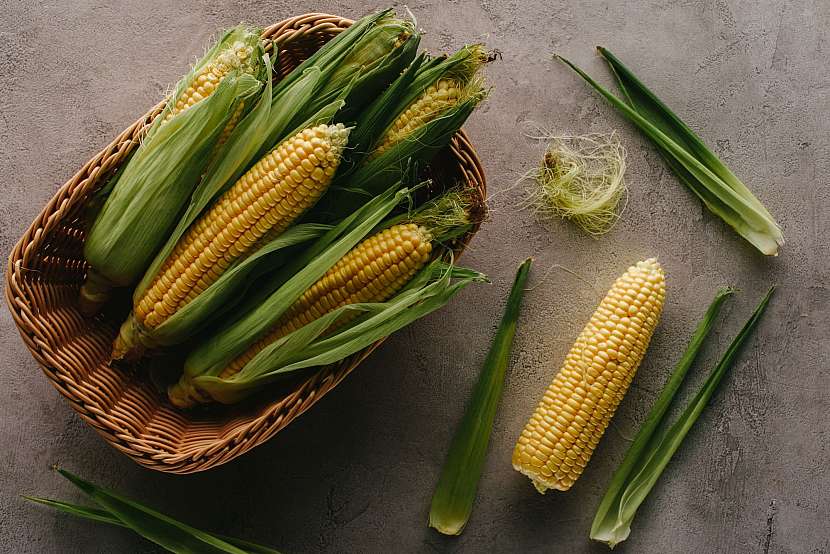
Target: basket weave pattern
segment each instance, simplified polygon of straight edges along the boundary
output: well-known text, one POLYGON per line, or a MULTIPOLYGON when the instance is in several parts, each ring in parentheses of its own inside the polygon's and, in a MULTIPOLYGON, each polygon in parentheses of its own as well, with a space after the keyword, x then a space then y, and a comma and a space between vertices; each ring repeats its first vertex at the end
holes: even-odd
MULTIPOLYGON (((5 295, 23 340, 49 380, 75 409, 107 442, 146 467, 166 472, 187 473, 205 470, 228 461, 269 439, 331 390, 380 344, 381 341, 334 366, 319 370, 265 398, 223 410, 183 412, 174 409, 143 373, 109 366, 108 362, 112 341, 120 322, 101 316, 91 320, 82 316, 76 307, 78 292, 88 268, 82 254, 85 235, 84 207, 91 195, 136 147, 141 136, 164 106, 163 101, 124 131, 80 169, 54 196, 14 247, 7 266, 5 295)), ((314 13, 287 19, 264 30, 263 37, 280 48, 277 72, 281 77, 353 22, 346 18, 314 13)), ((439 181, 464 183, 485 199, 485 181, 479 159, 463 132, 458 133, 445 153, 433 163, 432 171, 439 181)), ((459 254, 474 231, 457 244, 459 254)))

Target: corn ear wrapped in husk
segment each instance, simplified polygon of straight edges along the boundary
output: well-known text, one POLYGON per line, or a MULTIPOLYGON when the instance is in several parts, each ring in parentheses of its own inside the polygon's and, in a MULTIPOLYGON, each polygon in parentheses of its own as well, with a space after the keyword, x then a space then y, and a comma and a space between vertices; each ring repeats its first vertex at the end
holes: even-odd
POLYGON ((241 26, 226 33, 179 84, 161 114, 156 118, 136 151, 119 173, 116 181, 91 227, 84 246, 84 254, 91 267, 87 282, 81 292, 81 306, 88 312, 95 312, 107 298, 109 287, 136 284, 175 224, 211 158, 211 153, 223 132, 244 107, 261 89, 266 72, 258 32, 241 26))

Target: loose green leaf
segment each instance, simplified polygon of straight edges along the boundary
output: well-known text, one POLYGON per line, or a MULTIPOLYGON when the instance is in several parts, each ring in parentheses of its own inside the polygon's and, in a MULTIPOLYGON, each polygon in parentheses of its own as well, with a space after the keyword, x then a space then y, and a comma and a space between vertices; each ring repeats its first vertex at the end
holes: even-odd
POLYGON ((772 219, 771 215, 752 193, 713 152, 711 152, 701 139, 651 91, 617 58, 606 48, 598 47, 599 52, 607 62, 629 104, 674 141, 691 153, 725 183, 772 219))
POLYGON ((428 525, 447 535, 459 535, 464 529, 472 511, 496 412, 502 393, 505 373, 509 360, 522 300, 532 260, 528 259, 519 266, 506 306, 505 311, 462 420, 455 434, 432 501, 428 525))
POLYGON ((99 509, 86 507, 65 502, 34 497, 23 497, 32 501, 49 506, 78 517, 119 526, 127 527, 149 540, 174 553, 187 554, 227 553, 234 554, 279 554, 276 550, 237 539, 230 539, 196 529, 141 504, 84 480, 68 471, 58 468, 58 472, 85 493, 99 505, 99 509))
MULTIPOLYGON (((23 496, 24 499, 40 504, 48 506, 67 514, 84 519, 126 528, 131 528, 126 524, 116 516, 105 510, 80 505, 62 501, 37 497, 23 496)), ((280 554, 277 550, 261 545, 240 539, 219 534, 213 534, 213 536, 221 540, 229 543, 241 549, 250 554, 280 554)))
POLYGON ((665 429, 665 412, 708 331, 713 317, 719 309, 719 303, 728 292, 721 290, 697 330, 689 347, 649 415, 643 427, 638 433, 621 466, 615 474, 610 487, 602 501, 591 528, 590 538, 605 543, 611 548, 625 540, 630 534, 630 528, 637 511, 709 401, 746 340, 754 329, 766 309, 775 288, 771 287, 747 322, 731 343, 696 395, 690 402, 676 422, 670 428, 665 429), (663 431, 657 432, 658 427, 662 427, 663 431))
MULTIPOLYGON (((642 101, 643 95, 641 87, 625 77, 621 78, 621 82, 635 108, 630 106, 600 85, 574 64, 564 58, 559 57, 633 123, 656 145, 683 182, 704 202, 708 209, 720 217, 761 252, 767 255, 777 255, 779 246, 783 244, 783 237, 780 229, 767 211, 745 186, 735 184, 736 178, 725 181, 720 175, 732 175, 713 154, 701 157, 698 153, 703 144, 685 125, 681 126, 671 120, 664 106, 642 101), (671 137, 683 136, 680 144, 671 137), (691 152, 685 148, 690 144, 696 145, 691 152)), ((612 63, 612 68, 624 77, 621 64, 612 63)))

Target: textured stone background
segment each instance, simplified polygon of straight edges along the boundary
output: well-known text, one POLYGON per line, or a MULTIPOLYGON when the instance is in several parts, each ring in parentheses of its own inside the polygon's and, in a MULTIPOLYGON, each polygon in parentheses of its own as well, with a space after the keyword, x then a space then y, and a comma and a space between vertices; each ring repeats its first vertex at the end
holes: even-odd
MULTIPOLYGON (((54 462, 123 491, 199 526, 272 544, 288 552, 602 552, 586 538, 600 495, 717 286, 729 283, 743 290, 729 305, 682 394, 687 399, 770 283, 781 285, 765 320, 641 511, 623 552, 830 552, 830 426, 830 347, 826 319, 830 299, 829 230, 830 112, 830 4, 821 0, 794 2, 703 0, 524 2, 513 0, 412 1, 409 6, 426 32, 424 43, 437 51, 481 39, 504 54, 488 71, 494 94, 467 126, 488 171, 493 210, 463 261, 491 275, 494 284, 472 288, 446 309, 398 334, 329 397, 268 444, 234 462, 205 474, 177 478, 143 469, 109 447, 80 420, 42 376, 18 336, 8 312, 0 309, 0 549, 12 552, 156 552, 151 545, 125 531, 74 520, 22 502, 19 493, 78 499, 78 493, 48 469, 54 462), (646 361, 583 477, 568 494, 539 495, 509 464, 512 443, 573 340, 613 278, 635 259, 658 254, 668 273, 668 304, 646 361), (677 182, 651 147, 569 70, 549 60, 551 52, 562 52, 610 85, 610 77, 592 49, 596 43, 610 47, 687 120, 757 193, 782 224, 788 242, 778 259, 764 259, 709 213, 677 182), (611 234, 596 242, 561 222, 545 226, 519 207, 521 194, 507 189, 540 157, 541 145, 525 137, 529 121, 557 132, 619 131, 628 150, 630 198, 623 220, 611 234), (493 333, 517 262, 530 254, 537 258, 476 509, 462 538, 444 538, 425 527, 427 507, 445 452, 493 333), (576 270, 592 287, 557 269, 542 277, 554 263, 576 270)), ((308 10, 360 16, 375 3, 255 1, 36 2, 5 0, 0 6, 0 250, 6 253, 53 193, 79 166, 160 97, 217 30, 243 20, 265 23, 308 10)))

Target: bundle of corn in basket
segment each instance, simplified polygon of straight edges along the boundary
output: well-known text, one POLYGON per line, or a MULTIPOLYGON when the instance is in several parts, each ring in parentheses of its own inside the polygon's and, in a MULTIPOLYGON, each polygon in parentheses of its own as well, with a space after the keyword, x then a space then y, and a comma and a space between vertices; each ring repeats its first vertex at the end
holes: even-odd
POLYGON ((467 47, 449 57, 416 56, 419 36, 410 22, 398 19, 386 11, 353 22, 334 16, 311 14, 286 20, 263 31, 259 41, 254 31, 241 26, 224 35, 163 102, 119 136, 60 190, 13 251, 7 274, 7 299, 24 339, 49 378, 72 405, 106 440, 142 464, 162 471, 193 472, 221 464, 270 438, 339 382, 389 334, 441 306, 481 274, 456 266, 455 259, 477 228, 484 199, 484 179, 477 156, 459 127, 485 95, 478 72, 487 57, 480 46, 467 47), (110 358, 133 360, 167 351, 187 353, 183 373, 171 381, 169 396, 151 383, 141 364, 110 364, 110 358), (118 286, 133 290, 128 317, 109 300, 118 286), (222 409, 182 411, 176 408, 216 402, 235 405, 222 409), (136 223, 139 213, 153 222, 145 229, 136 223))

